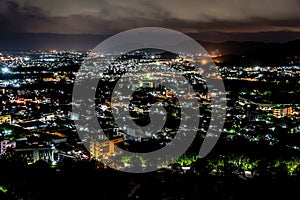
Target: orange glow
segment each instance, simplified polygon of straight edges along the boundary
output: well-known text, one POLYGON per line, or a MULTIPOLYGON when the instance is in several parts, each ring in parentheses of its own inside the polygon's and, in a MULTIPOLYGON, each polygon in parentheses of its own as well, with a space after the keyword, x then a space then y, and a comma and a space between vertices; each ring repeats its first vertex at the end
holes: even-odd
POLYGON ((249 81, 260 81, 256 78, 244 78, 244 80, 249 81))
POLYGON ((205 59, 202 59, 201 62, 201 64, 205 65, 209 62, 205 59))

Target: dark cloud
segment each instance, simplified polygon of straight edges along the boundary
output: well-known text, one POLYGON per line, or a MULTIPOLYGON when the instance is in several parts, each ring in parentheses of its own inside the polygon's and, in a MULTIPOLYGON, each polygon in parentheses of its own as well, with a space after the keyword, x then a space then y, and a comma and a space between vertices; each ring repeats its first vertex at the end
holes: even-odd
POLYGON ((40 8, 33 6, 28 5, 23 7, 22 7, 17 3, 13 1, 4 1, 0 2, 1 7, 0 18, 1 32, 36 32, 37 28, 41 25, 41 26, 45 23, 47 23, 48 19, 47 15, 40 8))
POLYGON ((116 0, 55 0, 49 1, 27 0, 12 0, 10 1, 0 0, 0 22, 1 28, 0 32, 20 32, 43 33, 78 34, 86 33, 89 34, 110 34, 136 27, 149 26, 159 26, 191 33, 199 33, 207 31, 238 32, 250 32, 273 31, 300 31, 300 16, 299 12, 300 2, 297 0, 255 0, 249 1, 227 0, 222 1, 214 0, 205 1, 203 0, 196 1, 188 0, 184 1, 174 0, 153 0, 149 1, 139 0, 118 1, 116 0))

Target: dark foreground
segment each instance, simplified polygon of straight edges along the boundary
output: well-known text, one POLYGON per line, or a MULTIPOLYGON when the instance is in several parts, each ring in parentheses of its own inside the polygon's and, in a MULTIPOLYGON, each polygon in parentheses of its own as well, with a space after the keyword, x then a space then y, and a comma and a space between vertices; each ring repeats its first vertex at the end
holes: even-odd
POLYGON ((83 199, 87 200, 94 199, 149 199, 153 200, 158 199, 247 199, 300 199, 300 175, 292 176, 270 175, 256 176, 248 179, 236 174, 224 175, 211 175, 204 173, 196 173, 188 172, 183 174, 169 170, 162 170, 155 172, 144 174, 127 174, 108 169, 104 170, 96 170, 83 167, 71 168, 67 170, 59 170, 40 165, 39 168, 30 167, 24 168, 20 167, 10 168, 9 169, 2 165, 0 173, 0 200, 13 200, 17 199, 30 200, 75 199, 83 199))

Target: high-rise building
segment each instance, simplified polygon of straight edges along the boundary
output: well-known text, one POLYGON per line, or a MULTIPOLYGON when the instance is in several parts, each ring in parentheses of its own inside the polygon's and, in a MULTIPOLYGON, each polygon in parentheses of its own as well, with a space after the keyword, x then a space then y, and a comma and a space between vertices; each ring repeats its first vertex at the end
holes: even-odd
POLYGON ((103 142, 95 141, 91 141, 90 144, 90 151, 91 157, 98 159, 102 157, 107 157, 112 156, 115 152, 115 145, 119 143, 124 142, 124 137, 119 137, 121 138, 116 138, 109 141, 103 142))
POLYGON ((281 117, 291 116, 292 114, 292 107, 290 106, 291 107, 276 108, 273 109, 273 116, 277 118, 283 118, 281 117))

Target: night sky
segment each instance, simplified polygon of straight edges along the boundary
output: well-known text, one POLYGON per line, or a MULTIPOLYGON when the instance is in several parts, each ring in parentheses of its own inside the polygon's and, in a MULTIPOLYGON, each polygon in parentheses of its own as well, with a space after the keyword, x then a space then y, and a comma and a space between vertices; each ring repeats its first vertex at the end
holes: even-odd
POLYGON ((245 40, 275 42, 284 42, 300 38, 300 0, 250 0, 246 1, 240 0, 186 0, 182 1, 178 0, 126 0, 121 1, 113 0, 42 0, 0 0, 0 28, 1 41, 10 34, 38 33, 67 34, 78 34, 111 35, 128 29, 146 26, 155 26, 169 28, 183 32, 192 35, 198 39, 206 41, 217 42, 228 40, 233 40, 240 41, 245 40))

